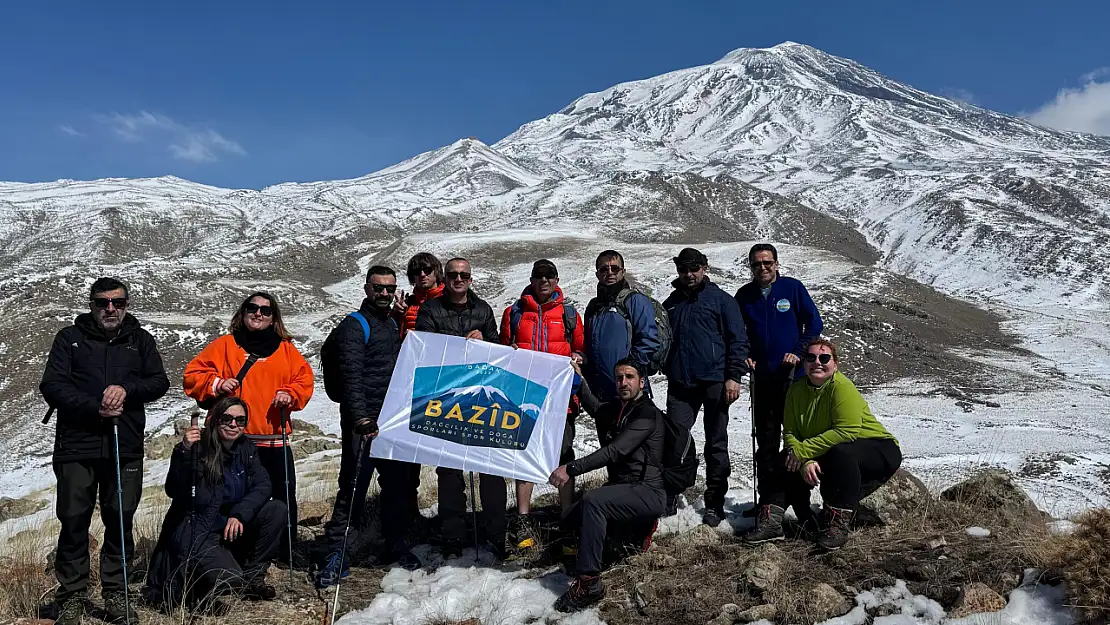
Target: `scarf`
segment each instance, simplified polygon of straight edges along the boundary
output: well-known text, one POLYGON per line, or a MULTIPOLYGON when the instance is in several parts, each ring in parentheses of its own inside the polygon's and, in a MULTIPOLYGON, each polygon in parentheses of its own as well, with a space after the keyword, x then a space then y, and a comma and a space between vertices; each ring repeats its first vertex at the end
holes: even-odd
POLYGON ((264 358, 271 356, 280 347, 282 340, 271 327, 260 331, 250 331, 243 329, 234 332, 233 336, 236 343, 250 354, 254 354, 259 357, 264 358))

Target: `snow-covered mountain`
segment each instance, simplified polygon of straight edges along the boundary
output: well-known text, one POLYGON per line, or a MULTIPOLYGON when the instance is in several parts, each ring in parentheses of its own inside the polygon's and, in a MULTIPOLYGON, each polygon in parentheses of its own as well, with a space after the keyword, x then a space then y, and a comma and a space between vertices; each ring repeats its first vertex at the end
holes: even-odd
MULTIPOLYGON (((472 258, 478 290, 496 307, 510 304, 526 282, 531 261, 544 256, 559 263, 563 289, 581 308, 593 293, 592 261, 597 252, 610 246, 628 252, 631 277, 658 294, 669 289, 670 257, 685 244, 696 244, 710 255, 713 279, 732 290, 748 279, 743 254, 754 239, 780 243, 787 272, 805 279, 827 318, 827 332, 845 344, 858 376, 865 381, 942 377, 949 384, 1016 387, 1033 372, 1095 394, 1110 392, 1110 349, 1104 337, 1110 294, 1104 242, 1110 238, 1110 138, 1060 132, 914 89, 857 64, 801 44, 787 43, 767 49, 739 49, 712 63, 587 94, 556 113, 525 125, 491 147, 472 137, 356 179, 279 185, 257 191, 221 189, 174 178, 0 184, 0 396, 9 417, 0 422, 0 437, 9 445, 48 455, 50 434, 34 421, 44 410, 36 390, 53 333, 84 307, 85 289, 96 274, 118 274, 133 284, 136 313, 158 337, 172 375, 226 324, 236 303, 253 288, 276 292, 303 347, 311 355, 339 316, 357 304, 364 268, 372 261, 399 267, 417 250, 472 258), (1008 353, 1019 341, 1032 361, 1020 375, 982 362, 982 353, 1008 353)), ((151 413, 152 428, 188 409, 189 402, 176 389, 151 413)), ((321 395, 311 405, 321 423, 333 418, 334 407, 321 395)))

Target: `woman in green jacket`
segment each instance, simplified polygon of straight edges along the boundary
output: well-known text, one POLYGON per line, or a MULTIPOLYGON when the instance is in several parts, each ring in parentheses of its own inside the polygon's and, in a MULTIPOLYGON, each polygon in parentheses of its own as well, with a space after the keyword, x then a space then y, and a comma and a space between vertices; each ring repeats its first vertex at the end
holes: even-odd
POLYGON ((902 457, 897 441, 872 414, 867 403, 851 381, 839 372, 836 346, 828 340, 818 339, 808 344, 804 361, 805 378, 793 383, 787 393, 784 414, 784 445, 782 469, 775 477, 775 494, 761 506, 758 526, 743 537, 746 543, 755 544, 784 538, 782 522, 786 507, 793 506, 802 526, 814 521, 809 504, 811 488, 820 487, 824 505, 817 545, 826 550, 840 549, 846 542, 849 525, 860 500, 873 492, 888 480, 900 466, 902 457))

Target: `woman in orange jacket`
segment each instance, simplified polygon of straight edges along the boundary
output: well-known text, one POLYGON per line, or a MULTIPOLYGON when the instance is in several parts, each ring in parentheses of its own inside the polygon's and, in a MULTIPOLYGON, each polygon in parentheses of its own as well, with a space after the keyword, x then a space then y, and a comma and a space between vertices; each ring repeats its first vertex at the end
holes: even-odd
MULTIPOLYGON (((272 497, 287 504, 294 528, 297 522, 295 470, 292 453, 283 446, 282 429, 283 413, 302 410, 312 397, 314 378, 311 367, 293 344, 292 337, 285 328, 277 300, 266 292, 256 292, 244 300, 230 322, 229 333, 214 340, 186 366, 184 373, 184 392, 199 403, 205 404, 226 396, 238 396, 247 403, 251 416, 244 434, 258 447, 258 456, 274 485, 272 497), (245 375, 239 376, 251 354, 255 357, 245 375), (289 478, 289 497, 287 502, 285 484, 287 469, 289 478)), ((279 557, 289 558, 288 537, 284 535, 279 557)), ((284 426, 290 428, 291 419, 284 426)))

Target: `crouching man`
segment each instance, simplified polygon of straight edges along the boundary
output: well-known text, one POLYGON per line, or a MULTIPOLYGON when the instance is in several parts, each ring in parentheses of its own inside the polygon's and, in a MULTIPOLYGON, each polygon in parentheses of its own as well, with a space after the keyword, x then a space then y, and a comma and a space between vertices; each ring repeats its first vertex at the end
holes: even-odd
POLYGON ((569 512, 567 522, 579 531, 579 546, 575 577, 569 590, 555 602, 556 609, 563 612, 579 611, 596 603, 604 597, 605 589, 599 577, 606 534, 614 525, 649 522, 661 516, 666 506, 662 469, 664 436, 661 412, 643 392, 645 379, 632 360, 623 358, 613 367, 618 399, 602 405, 585 382, 579 391, 583 406, 596 422, 601 448, 584 457, 557 468, 550 477, 550 484, 560 487, 574 477, 603 468, 607 468, 608 478, 606 485, 585 493, 569 512))

